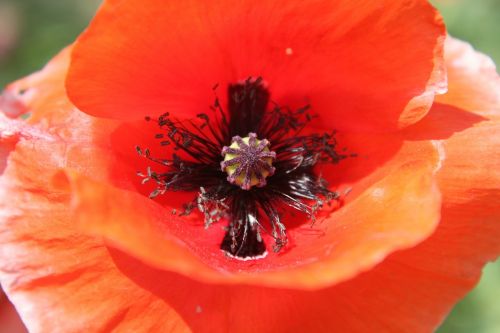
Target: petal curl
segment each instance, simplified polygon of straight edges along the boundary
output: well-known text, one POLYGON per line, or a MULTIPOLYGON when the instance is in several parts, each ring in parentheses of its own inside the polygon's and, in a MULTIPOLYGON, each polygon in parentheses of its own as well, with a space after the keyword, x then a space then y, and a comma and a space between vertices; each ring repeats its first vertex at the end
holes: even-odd
POLYGON ((448 36, 445 45, 445 58, 447 65, 447 69, 449 80, 448 93, 437 97, 436 101, 443 104, 452 105, 489 119, 500 120, 500 112, 498 111, 500 103, 500 78, 497 72, 496 67, 491 58, 474 50, 472 46, 467 43, 448 36))
POLYGON ((67 82, 68 94, 75 105, 91 115, 121 119, 142 119, 145 115, 154 116, 167 112, 184 117, 204 112, 213 101, 212 87, 218 83, 224 90, 227 85, 247 78, 261 76, 268 82, 274 100, 282 105, 301 106, 309 102, 329 126, 339 130, 366 130, 389 131, 404 127, 418 121, 427 113, 435 94, 445 91, 446 83, 442 60, 444 26, 438 13, 424 0, 388 1, 275 1, 235 1, 223 0, 208 3, 200 0, 178 1, 149 0, 105 1, 88 30, 77 40, 67 82))
POLYGON ((442 236, 441 240, 454 239, 449 246, 454 249, 458 258, 447 262, 441 269, 453 268, 460 272, 460 276, 478 280, 482 268, 485 263, 497 259, 500 253, 500 212, 499 208, 500 196, 500 142, 500 78, 492 61, 486 56, 475 51, 468 44, 449 37, 446 44, 448 71, 450 78, 450 93, 439 98, 441 102, 458 107, 482 118, 482 121, 467 129, 454 135, 443 142, 443 152, 446 157, 438 177, 439 186, 443 194, 443 229, 449 232, 444 236, 445 231, 437 233, 436 237, 442 236))
POLYGON ((500 252, 500 245, 497 240, 500 236, 500 212, 498 204, 500 197, 500 154, 500 79, 491 60, 486 56, 475 51, 468 44, 449 37, 446 44, 447 69, 450 79, 450 90, 448 94, 439 97, 439 101, 449 106, 437 105, 435 111, 446 110, 450 121, 441 122, 443 127, 452 126, 457 115, 449 112, 450 105, 461 109, 461 120, 475 118, 474 124, 440 141, 443 165, 438 175, 439 187, 443 194, 443 222, 435 236, 444 235, 440 240, 447 243, 444 234, 446 229, 448 239, 454 239, 448 246, 454 249, 459 257, 454 260, 448 260, 441 267, 442 271, 457 269, 461 266, 461 276, 479 277, 481 268, 486 262, 497 258, 500 252))

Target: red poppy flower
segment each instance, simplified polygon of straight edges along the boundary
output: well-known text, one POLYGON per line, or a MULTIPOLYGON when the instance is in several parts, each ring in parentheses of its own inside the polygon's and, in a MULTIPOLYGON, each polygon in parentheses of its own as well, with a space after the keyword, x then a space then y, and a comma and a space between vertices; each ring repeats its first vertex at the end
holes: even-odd
MULTIPOLYGON (((447 38, 443 57, 445 33, 440 17, 426 1, 302 2, 297 1, 235 2, 107 0, 73 48, 65 50, 38 73, 10 85, 4 92, 1 107, 11 117, 2 119, 2 159, 6 160, 1 182, 0 281, 31 331, 162 331, 264 331, 429 331, 438 326, 453 304, 477 283, 483 265, 500 254, 498 201, 500 194, 499 154, 500 81, 490 60, 461 42, 447 38), (232 209, 206 230, 203 212, 192 211, 187 217, 172 213, 196 195, 203 199, 204 191, 169 191, 194 188, 192 184, 209 184, 216 178, 211 148, 218 137, 227 139, 218 148, 229 147, 232 134, 246 136, 250 125, 259 134, 294 133, 297 111, 306 104, 316 116, 297 137, 316 138, 312 133, 337 131, 335 138, 329 136, 319 150, 280 140, 265 146, 277 154, 272 162, 276 173, 249 190, 233 179, 234 192, 223 192, 232 209), (224 255, 219 246, 239 221, 256 238, 247 251, 274 244, 272 235, 256 232, 277 224, 275 216, 283 217, 288 242, 262 259, 242 261, 224 255), (214 104, 214 84, 220 103, 238 123, 229 126, 205 109, 214 104), (313 213, 313 205, 336 193, 341 196, 331 208, 326 206, 312 226, 303 212, 313 213), (142 185, 136 171, 155 167, 160 173, 148 172, 158 185, 142 185), (328 151, 347 158, 318 168, 315 163, 332 156, 328 151), (267 99, 268 93, 287 119, 278 122, 267 99), (299 210, 295 215, 273 213, 289 203, 299 210), (154 137, 159 134, 169 137, 170 146, 162 146, 154 137), (210 127, 217 129, 204 142, 200 139, 210 127), (174 145, 181 151, 180 157, 169 159, 174 145), (285 155, 302 161, 291 168, 285 155), (252 222, 257 215, 263 217, 261 229, 252 222), (29 113, 26 122, 15 116, 29 113), (300 178, 292 177, 299 168, 303 171, 300 178), (136 146, 150 159, 138 156, 136 146), (176 133, 187 135, 177 141, 176 133)), ((238 246, 248 243, 238 236, 232 239, 238 246)))

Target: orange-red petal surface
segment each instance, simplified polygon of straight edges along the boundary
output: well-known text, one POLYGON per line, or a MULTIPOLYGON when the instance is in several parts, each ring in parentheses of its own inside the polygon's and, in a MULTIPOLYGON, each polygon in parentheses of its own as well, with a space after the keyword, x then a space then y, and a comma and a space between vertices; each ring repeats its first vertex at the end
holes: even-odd
POLYGON ((292 288, 318 288, 344 280, 380 262, 389 252, 415 245, 432 233, 439 219, 440 203, 439 193, 434 183, 432 171, 438 157, 430 146, 428 151, 391 167, 391 174, 377 181, 342 209, 331 214, 313 227, 306 225, 290 231, 290 237, 296 246, 280 254, 270 253, 266 259, 249 263, 245 263, 227 258, 217 249, 222 237, 222 225, 214 225, 210 231, 203 230, 202 216, 195 216, 185 220, 170 214, 171 207, 166 209, 136 193, 115 189, 109 185, 93 182, 70 172, 69 178, 73 191, 76 217, 85 230, 104 237, 123 250, 158 268, 172 270, 190 275, 196 272, 195 279, 222 282, 244 282, 250 284, 260 284, 292 288))
MULTIPOLYGON (((442 102, 454 105, 483 118, 483 121, 468 129, 456 134, 442 144, 446 158, 438 178, 440 188, 443 192, 443 212, 447 222, 446 227, 453 228, 454 236, 447 238, 456 240, 451 244, 463 246, 457 248, 469 263, 469 267, 457 262, 451 263, 462 269, 465 276, 467 269, 474 268, 478 271, 485 262, 496 259, 500 251, 500 244, 497 240, 500 236, 500 154, 500 79, 490 59, 474 51, 465 43, 449 37, 446 47, 448 53, 449 75, 454 81, 450 88, 451 95, 458 98, 443 99, 442 102)), ((474 276, 480 276, 478 272, 474 276)))
POLYGON ((449 84, 448 89, 448 93, 437 98, 437 102, 455 106, 481 116, 491 119, 500 120, 500 115, 498 111, 500 103, 500 80, 494 62, 486 55, 477 53, 469 44, 448 36, 446 44, 446 60, 449 65, 448 70, 449 84))
MULTIPOLYGON (((396 267, 400 267, 404 273, 400 278, 401 287, 406 287, 401 281, 406 281, 411 273, 411 279, 422 282, 411 286, 420 290, 404 299, 409 303, 432 298, 441 301, 426 309, 418 310, 415 316, 424 319, 432 314, 426 311, 435 311, 434 315, 440 314, 444 317, 454 302, 464 296, 478 281, 485 263, 497 259, 500 252, 500 212, 499 208, 500 196, 500 135, 500 125, 498 121, 500 114, 500 93, 499 78, 494 67, 487 57, 472 50, 470 46, 462 42, 449 38, 446 45, 447 55, 447 68, 450 79, 450 96, 439 97, 439 101, 449 106, 439 104, 428 114, 448 112, 450 121, 441 121, 442 127, 459 128, 457 118, 462 117, 462 125, 471 120, 476 123, 469 128, 460 130, 441 141, 437 141, 443 159, 442 167, 438 173, 439 187, 443 195, 442 218, 438 229, 429 239, 412 249, 394 254, 374 271, 388 272, 396 267), (462 108, 461 113, 451 111, 450 106, 462 108)), ((443 130, 433 131, 426 126, 422 126, 420 135, 435 135, 443 130)), ((439 316, 434 323, 439 325, 439 316)))
MULTIPOLYGON (((366 179, 366 191, 356 194, 344 209, 332 214, 347 214, 348 208, 363 200, 373 200, 385 195, 403 200, 408 198, 390 195, 400 190, 391 187, 391 179, 405 178, 404 189, 425 193, 427 176, 425 163, 412 163, 415 178, 403 176, 408 170, 403 156, 428 157, 437 175, 444 202, 441 223, 434 234, 417 246, 391 255, 372 269, 338 285, 315 291, 297 290, 239 285, 209 284, 193 281, 189 277, 154 269, 122 252, 106 248, 100 240, 81 234, 68 211, 72 194, 53 184, 53 176, 57 168, 75 169, 95 186, 110 177, 98 171, 107 170, 109 162, 106 158, 91 161, 105 151, 99 138, 106 126, 97 125, 92 119, 71 109, 60 108, 49 119, 41 118, 29 130, 20 128, 19 141, 10 155, 4 174, 0 179, 0 280, 32 332, 74 332, 89 331, 208 332, 221 331, 251 332, 302 331, 325 332, 337 331, 358 332, 399 331, 426 332, 435 328, 453 304, 477 282, 482 264, 499 254, 498 192, 500 176, 497 171, 499 143, 497 123, 471 118, 450 123, 455 127, 444 133, 427 133, 434 139, 443 139, 431 145, 437 148, 438 157, 426 142, 407 142, 403 144, 391 169, 391 156, 384 156, 384 167, 371 173, 366 179), (44 126, 57 116, 71 116, 74 125, 88 133, 76 141, 71 127, 64 131, 62 125, 52 132, 44 126), (376 191, 381 184, 390 192, 376 191), (369 179, 371 174, 379 181, 369 179)), ((424 140, 426 136, 413 129, 410 140, 424 140)), ((354 180, 364 172, 360 170, 351 175, 354 180)), ((490 115, 500 108, 489 106, 490 115)), ((462 93, 468 93, 467 85, 462 85, 462 93)), ((32 110, 39 115, 48 110, 32 110)), ((456 70, 450 62, 448 71, 456 70)), ((404 216, 396 210, 394 216, 404 216)))
POLYGON ((53 186, 52 180, 57 169, 63 167, 72 168, 97 179, 108 178, 105 173, 108 162, 101 134, 96 128, 113 130, 114 124, 93 119, 77 111, 65 98, 63 80, 69 58, 67 49, 57 57, 42 71, 9 86, 8 91, 17 97, 27 108, 31 115, 27 123, 2 118, 1 147, 5 148, 5 140, 13 145, 0 181, 0 281, 19 311, 30 332, 56 332, 109 331, 126 319, 128 329, 133 330, 159 331, 158 326, 168 331, 183 327, 183 321, 171 308, 159 306, 164 302, 137 287, 116 269, 101 241, 84 235, 78 231, 68 208, 70 204, 70 195, 53 186), (162 317, 168 318, 167 322, 158 322, 156 309, 161 309, 162 317), (155 314, 151 321, 151 311, 155 314))
POLYGON ((15 152, 11 154, 10 163, 1 181, 2 212, 0 241, 1 245, 0 278, 3 285, 20 312, 25 323, 31 332, 56 332, 109 331, 123 321, 127 321, 128 330, 159 331, 158 327, 168 331, 176 327, 182 328, 183 322, 176 313, 164 305, 163 301, 140 289, 116 269, 109 257, 108 251, 99 240, 82 235, 77 229, 67 208, 71 204, 69 195, 52 187, 50 183, 50 177, 57 165, 53 160, 45 160, 43 164, 37 167, 36 173, 32 173, 32 165, 22 164, 26 156, 33 153, 30 142, 20 141, 15 152), (157 316, 161 313, 164 321, 159 321, 157 316), (154 312, 154 320, 150 319, 154 312))
POLYGON ((200 1, 127 0, 105 2, 88 29, 77 41, 67 83, 69 96, 76 106, 91 115, 121 119, 142 119, 145 115, 156 116, 167 111, 183 118, 207 111, 214 99, 212 87, 219 83, 218 95, 224 100, 227 84, 261 75, 269 85, 273 100, 281 104, 296 107, 309 103, 329 126, 336 129, 390 131, 416 122, 427 113, 436 92, 443 92, 446 86, 443 68, 442 52, 444 36, 444 26, 438 14, 425 0, 390 1, 300 1, 296 0, 262 1, 200 1))

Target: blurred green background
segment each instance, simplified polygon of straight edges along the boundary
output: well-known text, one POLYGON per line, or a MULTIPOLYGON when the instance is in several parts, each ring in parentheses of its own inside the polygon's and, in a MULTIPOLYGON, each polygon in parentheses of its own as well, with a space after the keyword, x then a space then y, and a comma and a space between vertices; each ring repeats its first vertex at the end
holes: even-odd
MULTIPOLYGON (((0 0, 0 87, 13 80, 37 70, 64 46, 70 43, 85 27, 98 5, 99 0, 0 0)), ((500 0, 434 0, 430 1, 441 10, 451 34, 468 41, 478 49, 492 57, 500 65, 500 0)), ((487 266, 480 284, 460 303, 455 308, 438 332, 443 333, 500 333, 500 262, 487 266)))

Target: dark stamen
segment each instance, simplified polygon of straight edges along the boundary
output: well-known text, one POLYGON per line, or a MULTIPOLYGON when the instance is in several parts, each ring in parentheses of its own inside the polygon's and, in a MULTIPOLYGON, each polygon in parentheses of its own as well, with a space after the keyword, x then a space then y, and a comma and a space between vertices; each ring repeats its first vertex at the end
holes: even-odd
POLYGON ((167 113, 156 120, 161 131, 155 137, 160 140, 160 144, 176 151, 169 159, 153 158, 147 149, 136 148, 139 154, 160 166, 161 172, 156 172, 149 168, 146 173, 137 173, 145 182, 154 181, 158 187, 150 194, 151 199, 170 191, 194 191, 198 193, 192 202, 186 204, 180 216, 188 214, 196 207, 204 215, 205 228, 225 217, 230 221, 220 248, 230 256, 241 259, 253 259, 262 257, 267 253, 262 234, 270 235, 276 241, 272 249, 278 253, 287 243, 286 222, 283 212, 287 206, 304 213, 314 222, 317 211, 333 200, 338 200, 339 195, 329 190, 327 182, 316 175, 314 168, 319 163, 337 163, 349 155, 337 153, 335 133, 301 135, 301 131, 314 118, 309 112, 309 105, 295 111, 275 105, 268 110, 270 95, 260 78, 228 86, 229 99, 227 115, 216 96, 211 115, 202 113, 196 119, 180 121, 173 119, 167 113))

